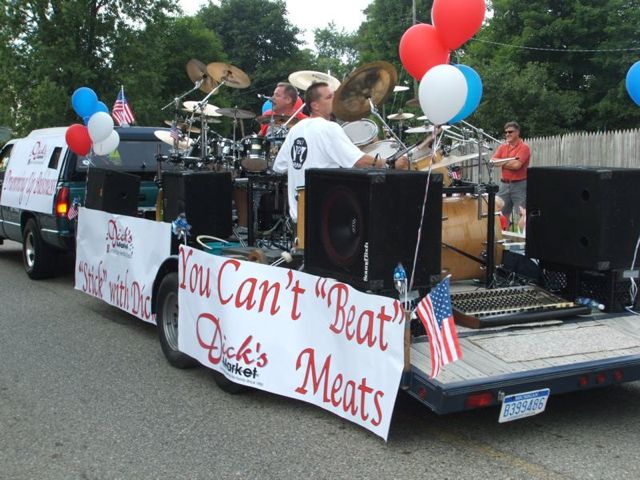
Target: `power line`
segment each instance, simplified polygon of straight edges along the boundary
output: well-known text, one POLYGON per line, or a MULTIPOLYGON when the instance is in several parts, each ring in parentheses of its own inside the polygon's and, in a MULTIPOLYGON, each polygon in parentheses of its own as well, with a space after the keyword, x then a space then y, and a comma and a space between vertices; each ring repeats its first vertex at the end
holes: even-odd
POLYGON ((564 49, 552 48, 532 47, 515 45, 473 38, 470 40, 473 41, 496 45, 525 50, 546 51, 552 52, 575 53, 593 53, 604 52, 602 53, 611 52, 623 52, 640 51, 640 47, 630 48, 604 49, 564 49))

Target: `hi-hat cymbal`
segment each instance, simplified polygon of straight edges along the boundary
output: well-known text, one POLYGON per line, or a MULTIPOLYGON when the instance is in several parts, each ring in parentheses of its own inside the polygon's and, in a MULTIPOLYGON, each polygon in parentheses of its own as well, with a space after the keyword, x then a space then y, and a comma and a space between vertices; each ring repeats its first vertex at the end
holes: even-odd
POLYGON ((237 67, 226 63, 216 62, 207 64, 206 68, 207 72, 213 79, 219 83, 225 82, 223 83, 232 88, 236 88, 241 89, 249 87, 251 83, 249 76, 237 67))
POLYGON ((219 109, 216 105, 208 104, 200 107, 200 102, 194 101, 184 101, 183 104, 184 110, 190 113, 194 113, 197 115, 203 114, 208 117, 219 117, 223 115, 218 112, 219 109))
POLYGON ((202 92, 209 93, 219 84, 207 73, 206 65, 197 59, 190 59, 186 65, 186 70, 190 79, 194 84, 201 80, 203 81, 199 88, 202 92))
POLYGON ((326 73, 315 71, 298 71, 290 74, 288 78, 289 82, 298 89, 305 91, 314 83, 319 82, 324 82, 328 84, 332 91, 336 91, 340 86, 340 81, 336 78, 326 73))
POLYGON ((393 88, 393 92, 396 93, 409 90, 409 87, 407 86, 401 85, 397 85, 393 88))
POLYGON ((415 115, 411 113, 405 113, 401 112, 399 113, 391 114, 387 116, 387 119, 390 120, 402 121, 411 119, 415 117, 415 115))
MULTIPOLYGON (((193 126, 187 123, 181 122, 177 122, 176 125, 179 129, 185 132, 189 131, 196 134, 201 132, 202 131, 198 128, 193 126)), ((172 126, 173 122, 172 120, 166 120, 163 122, 167 125, 172 126)))
POLYGON ((371 109, 369 99, 375 106, 385 102, 397 81, 397 73, 394 67, 389 62, 377 61, 359 67, 350 74, 335 93, 333 104, 333 112, 337 118, 346 121, 354 121, 362 118, 370 113, 371 109))
POLYGON ((287 115, 281 115, 275 114, 273 115, 263 115, 256 117, 256 121, 262 124, 268 124, 272 122, 277 125, 281 125, 289 121, 288 125, 294 125, 298 120, 296 117, 292 118, 287 115))
POLYGON ((251 119, 256 116, 253 112, 246 110, 240 109, 236 107, 231 108, 218 108, 218 113, 224 116, 239 119, 251 119))
MULTIPOLYGON (((164 130, 155 130, 154 135, 160 140, 165 143, 174 146, 174 140, 171 136, 171 132, 164 130)), ((186 149, 193 144, 194 140, 190 138, 179 139, 178 145, 178 149, 182 150, 186 149)))

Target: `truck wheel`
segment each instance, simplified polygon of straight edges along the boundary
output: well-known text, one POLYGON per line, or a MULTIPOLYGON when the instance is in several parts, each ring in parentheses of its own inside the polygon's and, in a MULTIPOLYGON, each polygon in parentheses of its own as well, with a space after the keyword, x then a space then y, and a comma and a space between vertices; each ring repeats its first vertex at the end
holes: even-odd
POLYGON ((248 390, 248 387, 234 382, 230 380, 223 374, 217 371, 213 371, 214 380, 220 389, 221 389, 227 393, 233 394, 237 394, 248 390))
POLYGON ((56 254, 51 247, 46 244, 41 237, 35 220, 31 218, 26 223, 23 233, 23 241, 22 245, 23 261, 26 273, 32 279, 43 279, 53 276, 55 264, 56 254))
POLYGON ((171 365, 177 368, 191 368, 197 364, 196 360, 178 350, 178 272, 170 272, 162 280, 159 287, 157 300, 156 319, 160 342, 162 350, 166 358, 171 365))

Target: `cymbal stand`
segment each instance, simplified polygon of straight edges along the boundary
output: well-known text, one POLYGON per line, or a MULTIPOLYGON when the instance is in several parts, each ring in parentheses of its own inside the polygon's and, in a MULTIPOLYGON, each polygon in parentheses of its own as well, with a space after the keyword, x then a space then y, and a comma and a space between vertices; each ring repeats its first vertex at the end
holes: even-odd
POLYGON ((202 142, 201 145, 201 159, 202 163, 206 163, 208 154, 208 138, 207 140, 208 125, 205 121, 206 115, 205 117, 204 110, 210 97, 216 93, 225 83, 224 77, 221 82, 204 97, 197 105, 195 111, 199 110, 201 115, 201 124, 202 128, 201 137, 202 142))
POLYGON ((478 128, 463 120, 460 122, 467 126, 477 133, 478 157, 478 181, 480 182, 482 172, 482 168, 483 160, 488 172, 488 183, 493 185, 493 170, 490 164, 490 158, 484 160, 483 149, 484 148, 490 149, 485 142, 485 137, 498 143, 502 142, 488 134, 482 129, 478 128))
MULTIPOLYGON (((392 128, 388 125, 384 119, 379 113, 375 105, 369 97, 368 99, 370 106, 371 112, 375 117, 379 119, 386 131, 398 142, 401 147, 401 149, 406 151, 410 156, 411 153, 407 147, 402 141, 395 133, 392 128)), ((411 164, 411 158, 409 158, 409 169, 411 164)))

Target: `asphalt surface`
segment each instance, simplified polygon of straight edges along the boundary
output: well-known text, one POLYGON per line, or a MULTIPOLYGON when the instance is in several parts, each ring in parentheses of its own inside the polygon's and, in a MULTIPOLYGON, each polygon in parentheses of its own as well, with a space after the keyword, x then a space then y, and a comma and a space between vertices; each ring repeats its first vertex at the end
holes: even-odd
POLYGON ((640 478, 640 386, 638 382, 600 390, 551 398, 543 415, 499 425, 497 408, 439 417, 417 402, 400 393, 387 443, 365 430, 315 406, 258 391, 232 396, 218 389, 208 369, 177 370, 166 362, 161 352, 154 327, 73 289, 73 266, 63 267, 61 278, 32 282, 23 271, 19 245, 7 241, 0 249, 0 479, 98 479, 339 478, 469 478, 530 479, 535 478, 607 479, 640 478))

